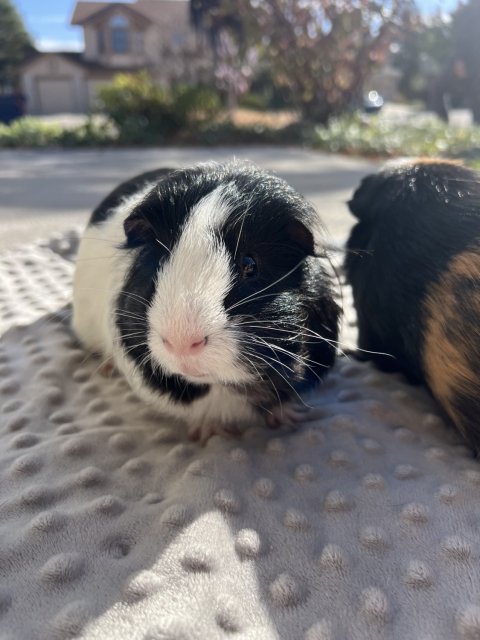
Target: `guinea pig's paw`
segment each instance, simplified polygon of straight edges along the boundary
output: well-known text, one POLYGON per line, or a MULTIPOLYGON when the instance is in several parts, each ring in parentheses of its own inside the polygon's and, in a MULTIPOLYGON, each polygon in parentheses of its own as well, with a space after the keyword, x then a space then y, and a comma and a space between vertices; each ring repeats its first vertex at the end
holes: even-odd
POLYGON ((214 435, 222 435, 230 437, 238 437, 242 434, 242 429, 233 423, 202 422, 190 426, 188 432, 188 438, 192 441, 196 441, 203 445, 214 435))
POLYGON ((276 429, 282 426, 287 426, 295 428, 298 424, 304 421, 310 409, 310 407, 296 403, 289 402, 272 408, 266 418, 266 423, 269 428, 276 429))

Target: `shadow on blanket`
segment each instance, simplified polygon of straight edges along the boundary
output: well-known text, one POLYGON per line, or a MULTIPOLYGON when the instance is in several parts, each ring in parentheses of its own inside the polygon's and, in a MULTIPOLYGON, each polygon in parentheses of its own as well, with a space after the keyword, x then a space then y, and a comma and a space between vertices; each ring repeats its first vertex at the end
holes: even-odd
POLYGON ((0 626, 16 640, 81 637, 88 638, 210 639, 231 637, 291 640, 329 638, 406 638, 430 631, 436 639, 449 639, 464 629, 480 629, 476 600, 480 595, 479 468, 438 415, 435 405, 422 389, 408 386, 399 376, 377 373, 370 365, 340 360, 327 384, 308 400, 314 409, 298 432, 276 434, 253 428, 240 440, 213 437, 204 449, 187 441, 185 428, 153 414, 131 392, 122 377, 103 378, 98 372, 99 361, 79 350, 68 328, 67 309, 27 325, 7 329, 0 343, 0 626))

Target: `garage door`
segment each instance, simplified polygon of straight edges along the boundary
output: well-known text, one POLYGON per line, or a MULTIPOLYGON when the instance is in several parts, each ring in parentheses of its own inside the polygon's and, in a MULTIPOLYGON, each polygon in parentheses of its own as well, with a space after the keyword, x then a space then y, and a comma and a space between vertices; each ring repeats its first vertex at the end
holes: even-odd
POLYGON ((40 113, 44 114, 65 113, 74 113, 79 111, 74 90, 73 80, 69 79, 40 79, 38 81, 38 90, 40 109, 40 113))

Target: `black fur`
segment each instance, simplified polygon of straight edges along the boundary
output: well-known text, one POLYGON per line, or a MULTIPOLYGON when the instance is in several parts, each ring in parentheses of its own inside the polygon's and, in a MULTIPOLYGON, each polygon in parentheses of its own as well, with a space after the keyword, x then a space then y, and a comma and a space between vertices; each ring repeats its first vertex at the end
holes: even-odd
POLYGON ((172 171, 172 169, 162 168, 143 173, 122 183, 118 186, 95 208, 90 217, 89 224, 93 225, 97 225, 109 218, 115 208, 120 204, 121 200, 135 193, 148 183, 158 180, 172 171))
MULTIPOLYGON (((223 227, 217 231, 229 251, 236 274, 235 284, 225 300, 226 309, 251 295, 251 299, 238 305, 228 316, 233 320, 239 316, 246 316, 269 323, 265 329, 243 327, 243 331, 268 340, 273 347, 255 345, 254 363, 261 377, 251 392, 264 405, 286 399, 313 386, 334 362, 339 310, 332 297, 329 278, 323 267, 323 259, 315 256, 312 230, 318 222, 315 212, 306 201, 282 180, 250 166, 226 165, 201 165, 196 168, 176 171, 162 170, 148 174, 155 179, 155 184, 125 222, 125 250, 138 249, 138 253, 117 304, 119 310, 145 316, 145 303, 137 296, 150 301, 155 293, 154 279, 160 263, 167 258, 182 232, 182 226, 194 205, 219 185, 224 187, 231 212, 223 227), (254 255, 259 268, 257 278, 242 279, 240 261, 244 255, 254 255), (324 336, 326 340, 317 339, 313 334, 299 336, 302 327, 324 336), (297 356, 308 358, 308 366, 299 366, 297 356), (263 297, 255 298, 255 294, 268 286, 263 297), (287 355, 284 350, 292 352, 293 356, 287 355)), ((128 337, 139 325, 131 326, 119 315, 116 321, 125 347, 142 368, 145 381, 151 388, 168 393, 178 402, 189 403, 208 392, 208 385, 194 385, 179 377, 158 375, 152 371, 146 346, 133 347, 144 340, 142 336, 128 337)), ((145 174, 123 184, 104 201, 103 206, 110 209, 125 194, 133 194, 144 181, 145 174)), ((92 222, 102 221, 108 213, 99 206, 92 222)))
POLYGON ((451 163, 424 163, 367 176, 362 182, 349 203, 350 210, 360 220, 353 229, 347 244, 346 272, 353 289, 354 303, 358 314, 359 336, 359 348, 384 352, 396 357, 372 356, 383 369, 402 369, 413 381, 421 382, 424 376, 420 366, 420 355, 424 325, 421 303, 429 286, 438 279, 453 256, 466 250, 480 231, 480 184, 476 173, 466 168, 451 163))
MULTIPOLYGON (((385 352, 394 357, 360 354, 363 358, 370 357, 384 370, 400 369, 414 382, 429 382, 425 366, 425 346, 429 315, 428 303, 432 291, 445 291, 445 303, 455 311, 452 322, 440 322, 441 342, 458 353, 470 372, 479 369, 480 353, 475 327, 480 319, 472 301, 473 292, 479 293, 480 283, 476 277, 449 275, 455 257, 470 251, 478 255, 480 236, 480 176, 474 171, 453 163, 438 161, 419 161, 410 165, 388 170, 366 177, 355 192, 349 204, 351 212, 359 219, 348 240, 345 265, 348 279, 352 286, 359 327, 359 347, 366 350, 385 352)), ((437 397, 463 432, 475 445, 480 443, 475 423, 468 424, 467 412, 477 419, 480 402, 475 389, 476 400, 472 400, 472 390, 465 389, 465 376, 458 375, 458 379, 452 379, 448 397, 437 397)))

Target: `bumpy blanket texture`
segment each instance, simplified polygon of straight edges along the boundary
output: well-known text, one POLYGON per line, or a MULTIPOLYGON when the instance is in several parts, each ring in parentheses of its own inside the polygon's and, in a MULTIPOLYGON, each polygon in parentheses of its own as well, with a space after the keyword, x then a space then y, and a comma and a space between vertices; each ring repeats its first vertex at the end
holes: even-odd
POLYGON ((401 376, 381 374, 372 368, 341 356, 329 380, 307 400, 314 407, 298 431, 271 432, 253 427, 238 439, 214 436, 204 448, 187 440, 184 426, 156 416, 134 396, 121 376, 101 377, 98 360, 83 353, 69 330, 69 301, 77 233, 3 255, 0 264, 1 355, 0 361, 0 640, 88 639, 231 640, 472 640, 480 638, 480 469, 424 390, 408 385, 401 376))

